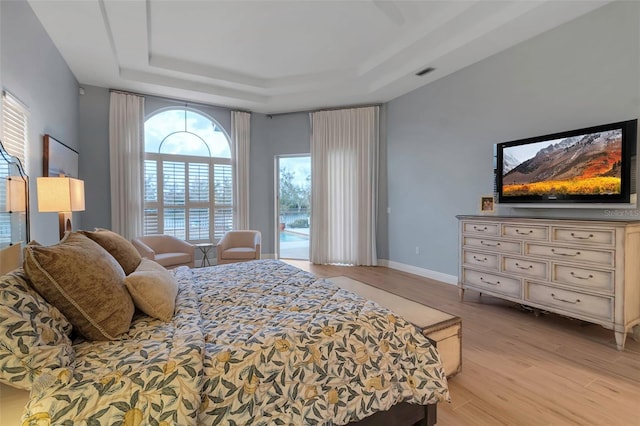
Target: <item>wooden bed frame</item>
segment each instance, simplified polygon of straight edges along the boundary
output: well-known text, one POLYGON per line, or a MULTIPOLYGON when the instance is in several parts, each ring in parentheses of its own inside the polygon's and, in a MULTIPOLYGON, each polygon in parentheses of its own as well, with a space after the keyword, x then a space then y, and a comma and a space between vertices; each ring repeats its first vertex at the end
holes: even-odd
POLYGON ((380 411, 362 420, 349 423, 350 426, 410 426, 414 425, 427 426, 434 426, 437 421, 437 404, 421 405, 412 404, 405 402, 393 406, 387 411, 380 411))

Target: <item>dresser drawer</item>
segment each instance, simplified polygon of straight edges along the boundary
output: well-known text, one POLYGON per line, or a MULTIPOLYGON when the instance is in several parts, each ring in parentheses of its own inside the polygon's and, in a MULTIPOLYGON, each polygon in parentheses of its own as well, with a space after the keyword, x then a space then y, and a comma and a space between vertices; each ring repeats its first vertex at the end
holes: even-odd
POLYGON ((548 227, 541 226, 519 225, 515 225, 510 224, 502 226, 502 236, 513 238, 516 238, 532 240, 548 240, 548 227))
POLYGON ((593 295, 550 287, 546 285, 530 282, 526 282, 525 300, 553 308, 557 310, 609 321, 613 320, 613 298, 593 295))
POLYGON ((463 244, 467 247, 476 247, 481 248, 485 250, 490 250, 509 253, 521 254, 521 243, 512 241, 500 241, 475 237, 469 237, 465 236, 463 239, 463 244))
POLYGON ((606 250, 598 250, 590 249, 555 246, 551 246, 527 243, 525 247, 525 254, 536 256, 546 257, 554 259, 561 259, 565 261, 578 262, 585 262, 591 264, 606 266, 614 266, 614 252, 606 250))
POLYGON ((487 223, 477 222, 463 222, 463 233, 475 234, 492 235, 498 236, 498 224, 487 223))
POLYGON ((552 264, 552 281, 563 284, 566 284, 582 288, 602 291, 613 292, 614 288, 614 271, 605 271, 566 265, 552 264))
POLYGON ((498 256, 495 254, 482 253, 470 251, 465 250, 463 254, 464 264, 469 265, 477 266, 485 268, 494 270, 498 270, 498 256))
POLYGON ((552 241, 576 243, 581 244, 597 244, 611 246, 615 245, 615 230, 611 229, 601 230, 603 229, 583 229, 566 227, 552 227, 552 241))
POLYGON ((488 273, 467 269, 463 269, 463 283, 471 285, 477 288, 482 288, 488 291, 495 292, 517 298, 522 298, 522 284, 520 279, 509 278, 488 273))
POLYGON ((545 262, 534 261, 517 258, 504 257, 503 262, 503 271, 529 277, 547 280, 547 263, 545 262))

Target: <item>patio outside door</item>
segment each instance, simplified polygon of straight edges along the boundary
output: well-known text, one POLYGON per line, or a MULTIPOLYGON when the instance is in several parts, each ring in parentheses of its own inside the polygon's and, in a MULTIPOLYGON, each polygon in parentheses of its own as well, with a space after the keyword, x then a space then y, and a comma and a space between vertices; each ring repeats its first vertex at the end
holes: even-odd
POLYGON ((309 260, 309 254, 311 179, 311 168, 310 157, 307 153, 303 155, 276 156, 276 210, 276 249, 278 258, 288 259, 309 260))

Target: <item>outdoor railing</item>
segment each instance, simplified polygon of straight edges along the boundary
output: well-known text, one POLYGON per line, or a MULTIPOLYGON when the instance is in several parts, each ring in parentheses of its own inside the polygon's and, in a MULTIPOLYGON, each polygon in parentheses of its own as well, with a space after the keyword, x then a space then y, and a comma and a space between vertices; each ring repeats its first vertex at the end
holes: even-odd
POLYGON ((286 228, 287 227, 309 227, 310 217, 310 209, 297 209, 293 210, 280 211, 280 224, 284 224, 286 228), (299 226, 305 224, 306 222, 306 226, 299 226))

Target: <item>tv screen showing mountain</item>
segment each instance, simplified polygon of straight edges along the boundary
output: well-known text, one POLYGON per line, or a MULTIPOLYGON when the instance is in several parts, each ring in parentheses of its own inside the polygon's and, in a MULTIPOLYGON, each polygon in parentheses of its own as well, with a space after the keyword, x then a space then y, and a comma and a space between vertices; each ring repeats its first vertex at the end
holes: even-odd
POLYGON ((558 196, 620 194, 622 178, 622 128, 527 144, 505 147, 502 156, 502 193, 506 196, 544 196, 552 199, 558 196))

